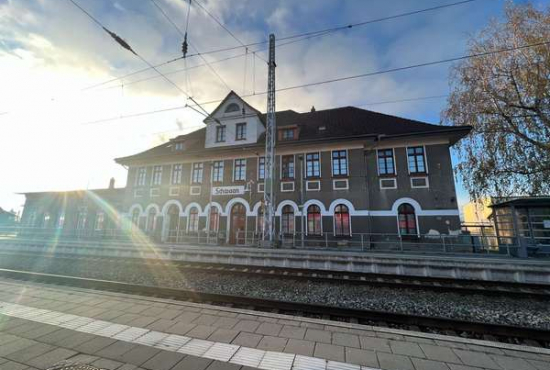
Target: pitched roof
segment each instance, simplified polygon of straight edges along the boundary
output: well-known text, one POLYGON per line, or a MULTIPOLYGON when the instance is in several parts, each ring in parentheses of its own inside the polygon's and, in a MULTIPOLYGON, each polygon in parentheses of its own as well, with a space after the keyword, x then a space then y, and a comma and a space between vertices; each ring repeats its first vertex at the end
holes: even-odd
MULTIPOLYGON (((297 144, 312 141, 340 140, 353 139, 360 137, 376 137, 380 139, 403 136, 420 135, 451 134, 451 143, 455 142, 472 130, 470 126, 454 127, 435 125, 349 106, 345 107, 301 113, 291 110, 287 110, 276 112, 276 127, 295 126, 299 128, 299 140, 292 142, 279 142, 279 146, 297 144)), ((220 150, 220 148, 204 149, 205 127, 185 135, 181 135, 163 144, 132 156, 114 159, 119 163, 125 163, 130 160, 173 154, 171 147, 173 141, 183 141, 185 146, 184 152, 199 152, 220 150)), ((266 137, 262 135, 256 144, 248 145, 252 147, 257 146, 263 146, 266 137)), ((264 123, 266 120, 266 114, 261 114, 260 118, 264 123)), ((235 147, 223 148, 230 149, 235 147)))

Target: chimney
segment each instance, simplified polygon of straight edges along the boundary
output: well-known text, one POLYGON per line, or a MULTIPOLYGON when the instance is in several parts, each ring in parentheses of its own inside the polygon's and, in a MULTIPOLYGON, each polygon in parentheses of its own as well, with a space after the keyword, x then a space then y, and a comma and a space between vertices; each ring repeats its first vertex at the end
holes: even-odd
POLYGON ((314 106, 311 107, 311 112, 316 112, 316 110, 314 106))
POLYGON ((114 189, 115 187, 115 179, 116 178, 112 177, 109 182, 109 189, 114 189))

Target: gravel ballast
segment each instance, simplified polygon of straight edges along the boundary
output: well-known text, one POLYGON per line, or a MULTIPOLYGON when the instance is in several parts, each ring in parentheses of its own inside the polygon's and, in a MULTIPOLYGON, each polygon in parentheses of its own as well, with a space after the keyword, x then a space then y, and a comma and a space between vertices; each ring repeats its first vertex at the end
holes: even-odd
POLYGON ((336 306, 348 308, 385 311, 408 314, 440 317, 497 324, 501 324, 544 329, 550 329, 550 301, 469 294, 445 293, 414 289, 379 287, 364 285, 348 285, 340 283, 311 282, 277 278, 258 277, 211 272, 191 271, 182 270, 169 262, 164 264, 140 263, 126 263, 122 261, 89 259, 44 258, 39 256, 26 256, 1 254, 0 259, 0 268, 21 270, 118 281, 130 283, 183 289, 211 293, 336 306))

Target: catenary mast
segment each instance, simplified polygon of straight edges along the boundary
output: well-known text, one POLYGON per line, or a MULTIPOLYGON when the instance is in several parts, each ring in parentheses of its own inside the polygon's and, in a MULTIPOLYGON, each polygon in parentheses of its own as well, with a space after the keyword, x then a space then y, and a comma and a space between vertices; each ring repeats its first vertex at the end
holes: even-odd
POLYGON ((275 147, 275 128, 276 124, 275 111, 275 70, 276 66, 275 59, 275 35, 270 33, 269 40, 268 80, 267 97, 266 144, 265 159, 265 174, 264 197, 264 240, 265 244, 272 245, 274 241, 274 221, 275 211, 274 206, 275 202, 274 179, 275 147))

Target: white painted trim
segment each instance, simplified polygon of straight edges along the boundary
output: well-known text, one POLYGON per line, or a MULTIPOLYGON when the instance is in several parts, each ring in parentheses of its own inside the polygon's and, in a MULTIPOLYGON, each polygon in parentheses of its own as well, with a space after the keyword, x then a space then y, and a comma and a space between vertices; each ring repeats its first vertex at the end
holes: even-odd
POLYGON ((198 209, 199 215, 199 216, 203 214, 202 209, 202 207, 196 202, 191 202, 193 203, 189 203, 185 208, 183 216, 188 218, 189 216, 189 212, 191 208, 195 207, 198 209))
POLYGON ((163 166, 164 165, 155 165, 151 166, 151 173, 150 186, 157 186, 162 185, 163 166), (160 167, 160 181, 158 184, 154 184, 155 173, 155 169, 156 167, 160 167))
POLYGON ((348 206, 345 203, 341 202, 333 206, 334 201, 331 205, 332 210, 333 230, 333 236, 336 237, 351 237, 352 235, 352 209, 348 206), (340 204, 344 205, 348 208, 349 222, 349 235, 339 235, 337 236, 335 231, 335 217, 334 208, 340 204))
POLYGON ((332 187, 334 191, 349 190, 349 180, 346 178, 337 178, 332 180, 332 187), (339 181, 344 181, 346 184, 346 186, 341 188, 337 188, 335 184, 339 181))
POLYGON ((282 209, 284 206, 289 205, 294 209, 294 215, 297 216, 301 216, 301 213, 298 206, 294 201, 290 200, 285 200, 281 202, 280 202, 276 209, 275 216, 282 216, 282 209))
POLYGON ((429 178, 426 176, 413 176, 411 177, 410 178, 410 184, 411 188, 415 189, 418 188, 429 188, 429 178), (426 185, 424 186, 414 186, 413 183, 413 179, 425 179, 426 183, 426 185))
POLYGON ((293 177, 286 179, 289 180, 295 180, 296 178, 296 154, 281 154, 283 155, 279 155, 279 180, 283 181, 282 170, 283 172, 282 161, 283 156, 292 156, 293 158, 293 177))
POLYGON ((217 183, 219 182, 223 183, 224 182, 225 170, 225 161, 223 160, 216 160, 209 162, 211 171, 210 172, 210 182, 211 184, 215 182, 217 183), (222 166, 221 167, 221 181, 215 181, 213 177, 214 170, 215 168, 215 163, 217 162, 221 162, 222 166))
POLYGON ((388 149, 392 150, 393 164, 394 173, 392 174, 384 174, 384 176, 387 175, 391 176, 392 175, 396 176, 397 174, 396 162, 395 153, 395 149, 392 147, 388 147, 390 148, 376 148, 376 162, 377 172, 378 176, 380 176, 379 157, 378 151, 381 150, 388 150, 388 149))
POLYGON ((329 213, 328 213, 324 204, 320 201, 316 199, 308 199, 304 204, 304 208, 306 211, 307 214, 307 209, 310 205, 314 204, 320 207, 322 217, 323 216, 328 216, 331 214, 329 213))
POLYGON ((306 191, 321 191, 321 184, 320 180, 306 180, 306 191), (319 185, 317 189, 310 189, 309 186, 310 183, 317 183, 319 185))
POLYGON ((280 184, 280 192, 294 192, 295 190, 295 182, 293 181, 281 181, 280 184), (292 189, 290 190, 285 190, 283 189, 285 184, 292 184, 292 189))
POLYGON ((160 188, 156 187, 157 188, 150 188, 149 194, 150 192, 150 197, 159 197, 160 195, 160 188))
POLYGON ((180 188, 176 186, 171 186, 169 189, 169 196, 179 196, 180 194, 180 188))
POLYGON ((334 211, 336 206, 340 204, 346 205, 350 214, 350 216, 354 214, 355 214, 355 210, 354 206, 349 200, 341 198, 340 198, 331 202, 331 203, 328 210, 328 215, 334 215, 334 211))
POLYGON ((247 179, 247 162, 248 162, 247 158, 236 158, 233 160, 232 177, 232 182, 239 181, 246 181, 247 179), (235 175, 236 169, 235 162, 238 160, 243 160, 245 161, 244 172, 245 178, 240 180, 235 180, 235 175))
POLYGON ((185 216, 185 214, 183 211, 183 207, 179 200, 171 199, 166 202, 162 208, 162 213, 163 215, 167 215, 168 213, 168 211, 171 205, 176 205, 179 209, 179 215, 181 216, 185 216))
POLYGON ((338 175, 336 176, 349 177, 351 174, 349 163, 349 150, 347 149, 334 149, 329 152, 330 154, 331 172, 332 176, 334 176, 333 159, 332 155, 334 151, 345 151, 346 153, 346 162, 347 174, 345 175, 338 175))
POLYGON ((200 195, 202 190, 202 187, 200 186, 191 186, 190 189, 190 195, 200 195), (198 188, 198 193, 197 191, 198 188))
POLYGON ((204 179, 204 162, 191 162, 190 175, 189 183, 192 184, 202 184, 202 183, 204 179), (194 165, 196 164, 202 164, 202 170, 201 181, 196 183, 193 182, 194 165))
POLYGON ((143 189, 134 189, 134 198, 141 198, 143 195, 143 189))
POLYGON ((137 204, 133 204, 129 209, 128 215, 129 214, 131 218, 131 216, 135 208, 138 208, 140 212, 140 216, 143 216, 145 214, 142 206, 141 205, 136 203, 137 204))
MULTIPOLYGON (((320 151, 311 151, 303 153, 303 159, 304 157, 303 164, 303 173, 304 179, 308 180, 307 173, 307 154, 313 154, 317 153, 319 156, 319 179, 322 178, 322 152, 320 151)), ((317 179, 317 177, 311 177, 311 179, 317 179)))
POLYGON ((151 208, 153 208, 155 209, 157 214, 160 214, 160 207, 155 203, 151 203, 146 207, 144 211, 144 215, 148 215, 151 208))
POLYGON ((141 166, 137 167, 135 179, 134 185, 137 187, 140 186, 146 186, 147 170, 148 167, 146 166, 141 166), (139 179, 139 175, 140 169, 145 169, 145 175, 144 179, 143 184, 140 184, 138 183, 139 179))
POLYGON ((257 186, 257 192, 260 193, 264 193, 265 185, 265 183, 261 182, 263 183, 258 183, 257 186), (260 186, 262 186, 262 188, 260 191, 260 186))
POLYGON ((245 207, 247 216, 252 216, 254 215, 251 211, 249 203, 244 199, 239 197, 235 198, 233 198, 228 201, 225 208, 225 213, 229 218, 231 214, 231 210, 234 204, 238 203, 242 203, 245 207))
POLYGON ((395 177, 384 177, 379 179, 379 186, 381 190, 396 189, 397 189, 397 182, 395 177), (393 184, 395 184, 391 187, 383 187, 382 185, 382 181, 386 181, 389 180, 393 180, 393 184))
POLYGON ((257 169, 256 174, 257 180, 258 182, 262 181, 265 182, 265 156, 257 156, 257 169), (264 178, 262 179, 260 179, 260 158, 264 158, 264 178))

